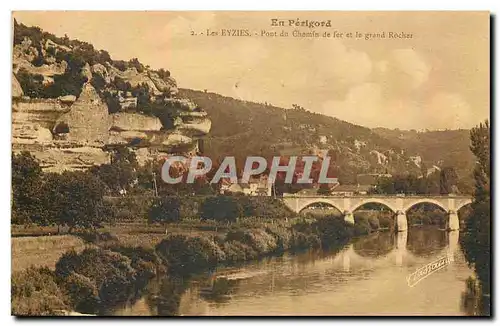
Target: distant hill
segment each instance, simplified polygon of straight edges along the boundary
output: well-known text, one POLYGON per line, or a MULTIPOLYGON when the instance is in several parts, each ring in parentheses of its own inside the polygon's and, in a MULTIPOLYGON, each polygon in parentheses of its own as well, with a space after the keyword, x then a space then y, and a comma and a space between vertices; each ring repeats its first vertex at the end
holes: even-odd
POLYGON ((382 137, 387 139, 397 146, 404 148, 408 155, 413 156, 421 156, 423 165, 430 167, 433 165, 454 167, 460 179, 466 179, 472 182, 472 172, 475 160, 473 155, 469 148, 470 144, 469 131, 464 129, 459 130, 429 131, 424 132, 410 131, 394 130, 383 128, 374 128, 373 131, 382 137))
POLYGON ((434 166, 455 168, 459 177, 466 188, 470 189, 472 182, 473 157, 469 149, 469 130, 434 131, 422 132, 393 130, 382 128, 372 129, 353 124, 331 117, 309 112, 299 107, 292 109, 285 109, 262 103, 256 103, 239 100, 213 93, 179 88, 180 95, 193 101, 206 110, 212 122, 212 130, 204 145, 206 154, 215 157, 230 155, 243 158, 248 155, 298 155, 327 150, 334 156, 339 167, 338 173, 341 183, 357 183, 357 174, 368 173, 414 174, 421 175, 434 166))
POLYGON ((232 155, 243 158, 249 155, 263 155, 261 156, 315 154, 323 150, 328 150, 337 162, 340 183, 357 183, 356 176, 361 173, 411 173, 420 174, 420 168, 411 161, 399 144, 365 127, 353 124, 331 117, 309 112, 299 107, 292 109, 285 109, 265 104, 239 100, 212 93, 179 88, 179 95, 193 101, 206 110, 212 122, 212 130, 205 143, 205 153, 213 157, 232 155))

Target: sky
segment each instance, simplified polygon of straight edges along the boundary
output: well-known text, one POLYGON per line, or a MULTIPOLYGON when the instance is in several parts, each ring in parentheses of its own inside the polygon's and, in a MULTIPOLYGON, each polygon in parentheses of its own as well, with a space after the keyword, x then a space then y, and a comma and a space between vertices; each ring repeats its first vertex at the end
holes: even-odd
POLYGON ((168 68, 180 87, 207 91, 245 100, 270 103, 279 107, 290 108, 295 103, 309 110, 370 128, 377 127, 423 130, 471 128, 489 117, 489 75, 489 12, 224 12, 92 12, 76 11, 68 12, 26 11, 12 13, 18 22, 39 27, 58 36, 64 35, 91 43, 98 49, 108 50, 113 59, 126 60, 136 57, 143 63, 155 68, 168 68), (308 28, 288 26, 289 20, 331 21, 331 27, 308 28), (292 37, 294 30, 302 32, 343 33, 342 38, 328 38, 292 37), (250 31, 252 36, 221 36, 221 29, 242 29, 250 31), (263 31, 280 33, 285 30, 290 37, 261 36, 263 31), (272 27, 270 21, 275 18, 285 20, 286 27, 272 27), (379 34, 385 32, 385 38, 366 39, 366 34, 379 34), (411 38, 390 38, 389 33, 411 35, 411 38), (357 33, 363 37, 348 38, 346 33, 357 33), (220 35, 207 36, 207 29, 220 35))

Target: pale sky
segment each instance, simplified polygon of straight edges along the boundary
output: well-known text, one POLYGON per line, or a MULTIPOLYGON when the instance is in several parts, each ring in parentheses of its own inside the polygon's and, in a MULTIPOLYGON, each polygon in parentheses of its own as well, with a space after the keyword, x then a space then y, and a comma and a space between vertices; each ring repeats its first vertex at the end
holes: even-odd
POLYGON ((134 57, 154 68, 169 69, 180 87, 209 91, 240 99, 267 103, 286 108, 296 103, 309 110, 368 127, 382 127, 406 129, 445 129, 470 128, 489 117, 489 13, 483 12, 200 12, 32 12, 13 13, 17 21, 26 25, 35 25, 58 36, 66 35, 93 44, 95 48, 107 50, 113 58, 127 60, 134 57), (291 36, 293 30, 322 32, 385 33, 386 39, 373 39, 296 38, 291 36), (190 36, 191 32, 206 33, 207 29, 221 33, 220 29, 247 29, 260 35, 262 30, 279 32, 285 30, 291 35, 287 38, 267 37, 190 36), (271 27, 271 18, 288 19, 331 20, 332 28, 271 27), (412 34, 410 39, 388 39, 388 32, 412 34))

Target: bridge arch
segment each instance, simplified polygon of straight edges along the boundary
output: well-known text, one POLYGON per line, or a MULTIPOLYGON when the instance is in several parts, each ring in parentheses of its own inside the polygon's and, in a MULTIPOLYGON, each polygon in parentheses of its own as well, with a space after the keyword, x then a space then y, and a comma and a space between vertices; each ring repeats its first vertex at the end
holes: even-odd
POLYGON ((430 198, 422 198, 420 199, 419 199, 412 201, 404 207, 403 206, 403 211, 406 213, 413 207, 419 204, 433 204, 437 206, 443 210, 443 211, 448 212, 448 208, 441 202, 438 200, 437 200, 430 198))
POLYGON ((363 206, 363 205, 375 203, 378 204, 385 206, 395 213, 397 212, 397 208, 393 206, 390 202, 383 200, 385 199, 372 198, 368 198, 370 199, 360 201, 353 204, 349 210, 351 212, 353 212, 363 206))
POLYGON ((473 202, 473 200, 471 199, 464 199, 466 200, 457 201, 455 205, 455 209, 457 212, 461 209, 467 206, 470 206, 473 202))
POLYGON ((330 200, 326 198, 313 198, 315 199, 308 200, 300 203, 300 204, 297 210, 297 213, 301 213, 303 210, 312 205, 321 203, 324 204, 328 205, 334 208, 340 212, 340 213, 344 213, 344 211, 337 205, 331 200, 330 200))

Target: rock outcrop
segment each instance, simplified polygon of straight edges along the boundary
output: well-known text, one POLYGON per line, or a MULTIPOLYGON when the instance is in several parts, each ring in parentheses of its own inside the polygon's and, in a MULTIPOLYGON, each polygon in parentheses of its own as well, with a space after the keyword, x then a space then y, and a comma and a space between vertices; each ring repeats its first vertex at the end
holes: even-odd
POLYGON ((90 83, 86 83, 83 87, 82 91, 79 97, 71 107, 70 111, 62 115, 56 122, 53 128, 53 132, 67 141, 82 144, 103 145, 107 143, 109 126, 108 119, 108 108, 101 100, 95 90, 90 83))
MULTIPOLYGON (((67 95, 67 91, 64 85, 57 85, 66 91, 57 98, 29 98, 24 94, 37 94, 39 89, 23 90, 16 76, 21 69, 34 76, 43 75, 43 86, 47 87, 54 82, 54 76, 68 72, 68 63, 60 58, 57 53, 76 51, 81 45, 70 43, 71 46, 59 44, 42 36, 39 44, 33 44, 34 38, 25 37, 21 42, 14 45, 13 56, 12 94, 12 148, 14 152, 29 151, 39 160, 44 170, 58 172, 66 170, 84 170, 93 166, 110 162, 110 150, 118 146, 125 146, 136 153, 139 164, 173 153, 184 155, 196 154, 199 150, 199 141, 210 131, 211 123, 206 113, 194 103, 186 99, 177 98, 178 91, 176 81, 164 70, 155 71, 143 66, 136 60, 129 64, 122 61, 120 65, 108 58, 92 65, 85 63, 79 72, 84 82, 79 96, 67 95), (132 91, 135 87, 145 89, 147 93, 140 93, 143 105, 149 105, 149 111, 138 106, 138 95, 132 91), (113 97, 118 106, 110 110, 109 96, 113 97)), ((68 89, 74 90, 74 83, 68 89)))

